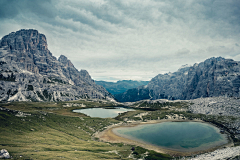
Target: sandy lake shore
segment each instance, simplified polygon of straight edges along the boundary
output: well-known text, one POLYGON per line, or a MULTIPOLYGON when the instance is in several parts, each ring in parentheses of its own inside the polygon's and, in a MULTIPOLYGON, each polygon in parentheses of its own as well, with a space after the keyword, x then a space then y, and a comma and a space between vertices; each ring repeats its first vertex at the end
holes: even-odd
POLYGON ((161 120, 153 120, 145 122, 137 122, 125 123, 121 123, 109 126, 107 129, 102 132, 96 133, 93 135, 101 141, 113 143, 121 143, 133 145, 140 146, 147 149, 156 151, 156 152, 168 154, 174 156, 188 156, 192 155, 205 153, 207 152, 211 152, 217 149, 225 147, 229 147, 233 145, 232 141, 233 140, 229 139, 229 143, 224 145, 215 147, 210 149, 194 152, 181 152, 167 149, 152 145, 141 142, 136 141, 129 139, 116 135, 113 131, 113 129, 121 127, 133 127, 139 125, 150 124, 166 122, 196 122, 207 123, 205 122, 197 119, 191 120, 184 120, 168 119, 165 119, 161 120))

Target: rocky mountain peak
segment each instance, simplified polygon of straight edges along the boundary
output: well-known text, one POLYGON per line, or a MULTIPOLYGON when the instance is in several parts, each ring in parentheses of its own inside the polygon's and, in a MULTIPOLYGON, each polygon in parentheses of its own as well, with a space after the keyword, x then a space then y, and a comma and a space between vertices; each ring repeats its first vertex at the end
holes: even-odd
POLYGON ((60 55, 60 57, 58 59, 59 62, 63 63, 69 60, 68 59, 66 56, 62 55, 60 55))
POLYGON ((58 58, 58 61, 65 65, 65 67, 74 67, 74 65, 70 62, 72 61, 68 60, 68 58, 66 56, 62 55, 58 58))
POLYGON ((215 97, 219 96, 234 97, 240 97, 240 62, 231 59, 227 59, 220 57, 212 57, 200 63, 196 63, 192 66, 179 69, 178 71, 171 74, 160 74, 153 78, 148 84, 146 88, 140 87, 126 91, 125 93, 119 94, 116 98, 120 101, 132 101, 151 98, 152 99, 182 99, 184 100, 189 99, 193 99, 203 97, 215 97))
POLYGON ((6 49, 10 51, 19 50, 17 51, 25 52, 38 49, 41 50, 48 50, 47 43, 47 41, 45 35, 41 34, 36 30, 31 29, 27 30, 23 29, 22 30, 18 30, 20 31, 10 33, 10 34, 3 37, 1 42, 0 47, 6 49))
POLYGON ((40 33, 36 30, 31 29, 27 30, 23 29, 16 32, 13 32, 3 37, 0 41, 0 101, 11 101, 20 100, 24 101, 28 100, 47 101, 56 101, 75 100, 81 98, 112 98, 104 88, 95 84, 86 70, 78 71, 67 57, 63 55, 60 56, 58 60, 52 54, 48 49, 46 36, 40 33))

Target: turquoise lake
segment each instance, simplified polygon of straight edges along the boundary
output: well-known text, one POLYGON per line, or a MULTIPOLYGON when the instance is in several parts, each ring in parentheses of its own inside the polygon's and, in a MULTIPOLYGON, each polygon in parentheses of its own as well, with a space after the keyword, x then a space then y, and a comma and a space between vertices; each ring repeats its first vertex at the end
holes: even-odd
POLYGON ((113 129, 113 132, 118 135, 126 138, 141 142, 172 150, 184 152, 192 152, 204 150, 221 145, 227 144, 228 142, 227 135, 220 133, 219 129, 211 125, 205 123, 195 122, 164 122, 162 123, 150 124, 140 125, 133 127, 121 127, 113 129))
POLYGON ((81 109, 73 110, 73 112, 82 113, 87 115, 91 117, 108 118, 112 118, 118 116, 119 113, 123 113, 129 111, 134 111, 134 109, 125 108, 119 107, 115 107, 110 109, 104 108, 91 108, 81 109))

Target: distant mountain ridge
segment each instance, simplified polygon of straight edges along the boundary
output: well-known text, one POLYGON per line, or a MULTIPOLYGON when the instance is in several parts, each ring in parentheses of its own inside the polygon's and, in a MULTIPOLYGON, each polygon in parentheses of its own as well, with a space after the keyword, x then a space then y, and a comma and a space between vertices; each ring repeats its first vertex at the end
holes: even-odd
POLYGON ((148 81, 142 81, 126 80, 120 80, 122 81, 113 82, 99 81, 95 81, 95 83, 104 87, 109 93, 113 94, 113 95, 122 93, 129 89, 138 87, 143 85, 147 85, 148 83, 148 81))
POLYGON ((180 99, 184 100, 189 99, 193 99, 203 97, 215 97, 219 96, 234 97, 240 97, 240 62, 231 59, 227 59, 220 57, 213 57, 198 64, 197 63, 192 66, 181 67, 178 71, 171 73, 164 74, 160 74, 155 77, 144 87, 140 87, 128 90, 121 94, 115 95, 116 99, 121 102, 134 101, 145 99, 180 99))
POLYGON ((13 32, 3 37, 0 42, 0 101, 30 101, 28 100, 37 101, 61 101, 76 100, 80 98, 88 98, 111 99, 113 98, 103 87, 95 84, 86 70, 78 71, 67 57, 61 55, 58 59, 52 55, 52 54, 48 49, 47 41, 45 35, 41 34, 36 30, 31 29, 27 30, 23 29, 16 32, 13 32))

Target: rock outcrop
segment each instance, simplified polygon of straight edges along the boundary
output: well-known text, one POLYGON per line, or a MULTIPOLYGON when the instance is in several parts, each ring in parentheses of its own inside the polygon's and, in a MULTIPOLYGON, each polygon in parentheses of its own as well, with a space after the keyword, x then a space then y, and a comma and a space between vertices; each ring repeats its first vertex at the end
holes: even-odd
POLYGON ((215 97, 219 96, 232 97, 239 97, 240 91, 239 92, 240 84, 240 62, 229 59, 225 59, 221 57, 215 58, 213 57, 202 62, 198 64, 194 64, 193 66, 188 66, 182 67, 177 71, 173 73, 160 74, 155 77, 149 82, 147 86, 143 86, 133 89, 127 91, 121 94, 115 96, 118 101, 123 102, 140 100, 145 99, 172 99, 170 100, 179 99, 185 100, 188 99, 194 99, 202 97, 215 97))
POLYGON ((0 152, 0 159, 7 159, 11 158, 10 155, 6 149, 2 149, 0 152))
POLYGON ((78 71, 67 57, 61 55, 57 60, 48 49, 47 42, 45 35, 41 34, 36 30, 31 29, 29 30, 22 30, 10 33, 10 34, 3 37, 0 42, 0 101, 26 101, 30 100, 35 101, 62 101, 75 100, 81 98, 89 98, 112 99, 112 96, 101 86, 95 84, 86 70, 78 71))

